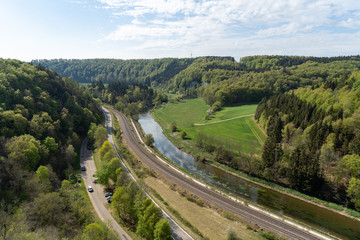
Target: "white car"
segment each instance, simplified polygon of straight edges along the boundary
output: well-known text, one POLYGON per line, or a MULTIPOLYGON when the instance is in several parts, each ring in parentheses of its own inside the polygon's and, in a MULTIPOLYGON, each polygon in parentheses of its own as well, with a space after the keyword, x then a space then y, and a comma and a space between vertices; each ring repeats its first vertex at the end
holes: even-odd
POLYGON ((88 185, 88 190, 89 192, 93 192, 93 189, 91 185, 88 185))

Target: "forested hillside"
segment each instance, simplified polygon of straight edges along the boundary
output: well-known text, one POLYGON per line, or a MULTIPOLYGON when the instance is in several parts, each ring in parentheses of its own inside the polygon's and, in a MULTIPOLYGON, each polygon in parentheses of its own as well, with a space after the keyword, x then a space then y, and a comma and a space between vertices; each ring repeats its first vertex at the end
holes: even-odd
POLYGON ((40 64, 56 71, 63 75, 71 77, 79 82, 93 82, 100 81, 104 83, 119 81, 123 83, 143 85, 159 88, 170 93, 176 93, 185 98, 202 97, 207 104, 212 105, 216 102, 222 106, 232 104, 260 101, 263 97, 267 97, 301 87, 329 82, 348 76, 360 66, 360 56, 326 58, 287 56, 252 56, 242 58, 238 63, 231 57, 202 57, 186 59, 173 59, 169 58, 149 60, 125 60, 103 59, 79 60, 37 60, 32 63, 40 64))
POLYGON ((206 104, 211 105, 214 112, 223 106, 249 102, 259 102, 263 99, 257 110, 256 117, 267 130, 269 137, 263 149, 262 164, 256 169, 252 169, 255 174, 297 189, 320 196, 325 199, 342 203, 347 203, 349 195, 355 204, 356 198, 360 199, 350 192, 357 180, 351 180, 354 175, 349 173, 344 174, 351 164, 345 159, 357 159, 360 147, 359 123, 357 119, 359 75, 360 63, 360 56, 322 58, 316 57, 276 56, 253 56, 241 58, 238 63, 231 57, 202 57, 187 59, 124 60, 99 59, 89 60, 40 60, 34 62, 57 70, 81 82, 92 82, 89 90, 103 101, 113 104, 120 110, 134 117, 139 113, 167 101, 167 97, 160 92, 175 93, 183 98, 202 97, 206 104), (109 83, 108 87, 103 86, 105 82, 109 83))
POLYGON ((155 106, 159 106, 163 103, 167 102, 168 98, 167 95, 158 90, 153 89, 153 88, 136 83, 130 84, 119 81, 114 81, 105 86, 100 82, 95 82, 86 88, 92 93, 94 97, 99 98, 102 102, 110 104, 115 106, 119 110, 135 119, 137 119, 139 113, 142 113, 147 111, 155 106))
POLYGON ((0 236, 4 239, 52 239, 80 237, 85 226, 95 221, 86 201, 83 188, 75 189, 74 184, 77 180, 73 168, 79 168, 79 160, 78 151, 82 140, 86 135, 91 122, 100 122, 102 114, 98 106, 93 100, 91 94, 82 87, 76 81, 61 76, 50 70, 15 60, 6 60, 0 59, 0 227, 0 236))
POLYGON ((53 70, 64 76, 70 77, 81 83, 89 83, 97 81, 101 81, 104 83, 108 83, 114 81, 119 81, 127 83, 142 83, 148 85, 161 85, 161 83, 167 81, 191 64, 194 59, 181 59, 163 58, 165 59, 141 60, 130 60, 108 59, 87 59, 83 60, 71 59, 67 60, 63 59, 47 60, 36 60, 31 63, 38 65, 40 64, 53 70))
POLYGON ((273 96, 261 102, 257 109, 255 117, 267 130, 268 136, 264 146, 262 158, 268 178, 277 181, 288 183, 296 189, 318 195, 328 200, 344 203, 348 203, 348 197, 358 210, 360 207, 360 197, 359 193, 360 185, 360 80, 360 71, 355 71, 351 75, 338 77, 337 80, 329 80, 318 86, 302 88, 283 94, 273 96))

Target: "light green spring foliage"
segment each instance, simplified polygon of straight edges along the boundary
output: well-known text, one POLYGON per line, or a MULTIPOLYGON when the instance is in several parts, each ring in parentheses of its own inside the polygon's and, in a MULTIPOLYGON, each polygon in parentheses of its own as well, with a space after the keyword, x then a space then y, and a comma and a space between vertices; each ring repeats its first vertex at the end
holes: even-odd
POLYGON ((7 150, 9 153, 9 159, 15 162, 17 162, 21 164, 26 170, 35 170, 35 168, 39 162, 41 157, 40 158, 40 154, 39 150, 41 146, 41 145, 40 141, 36 140, 33 136, 29 135, 22 135, 20 136, 11 138, 9 142, 6 145, 7 150))
POLYGON ((47 182, 49 181, 49 177, 48 168, 44 166, 39 166, 39 167, 36 172, 38 178, 40 182, 47 182))
POLYGON ((83 233, 81 239, 84 240, 101 240, 105 239, 105 234, 104 230, 101 225, 100 225, 96 223, 91 223, 84 228, 83 233))
POLYGON ((359 212, 360 210, 360 179, 354 178, 353 176, 349 182, 349 186, 347 190, 347 193, 349 197, 350 197, 352 202, 354 203, 355 207, 359 212))
POLYGON ((100 159, 103 161, 108 162, 113 158, 115 157, 115 153, 109 141, 105 141, 99 150, 100 159))
POLYGON ((345 168, 345 171, 347 171, 351 177, 356 177, 360 175, 360 156, 357 154, 353 154, 351 155, 345 155, 342 160, 345 168))
POLYGON ((46 137, 44 141, 44 144, 49 151, 49 152, 54 153, 56 153, 58 150, 58 143, 56 143, 55 139, 51 137, 46 137))
POLYGON ((161 219, 161 210, 157 207, 155 205, 150 199, 148 201, 147 199, 143 201, 143 205, 140 208, 138 212, 138 216, 139 220, 138 225, 136 231, 137 234, 149 240, 150 240, 154 239, 154 235, 155 227, 156 223, 161 219))
POLYGON ((161 219, 157 224, 156 222, 154 233, 154 240, 171 240, 172 238, 171 229, 170 231, 170 226, 169 222, 165 219, 161 219))

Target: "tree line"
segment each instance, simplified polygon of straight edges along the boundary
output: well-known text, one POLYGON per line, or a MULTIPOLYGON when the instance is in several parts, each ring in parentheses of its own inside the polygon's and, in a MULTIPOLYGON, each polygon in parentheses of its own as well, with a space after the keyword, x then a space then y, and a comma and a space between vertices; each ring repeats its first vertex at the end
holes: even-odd
POLYGON ((66 77, 62 77, 55 72, 40 66, 34 66, 20 61, 0 59, 0 227, 0 239, 57 239, 61 238, 74 239, 89 239, 95 227, 102 233, 102 239, 116 239, 105 225, 95 219, 89 207, 89 203, 85 192, 79 187, 77 178, 75 174, 79 167, 79 158, 78 154, 82 140, 86 135, 91 122, 99 122, 102 118, 102 113, 98 105, 93 99, 91 93, 74 81, 66 77))
MULTIPOLYGON (((106 139, 102 144, 98 152, 100 160, 100 167, 96 172, 96 176, 98 183, 102 184, 109 189, 113 189, 114 193, 111 199, 111 207, 119 218, 122 224, 124 225, 141 237, 150 240, 163 240, 172 239, 169 222, 165 219, 162 219, 162 214, 161 209, 154 204, 151 199, 147 198, 143 190, 133 181, 131 179, 127 172, 122 168, 119 160, 116 156, 111 144, 106 139)), ((93 125, 91 132, 106 132, 105 128, 93 125)), ((108 134, 101 134, 103 137, 98 138, 97 145, 101 144, 102 140, 108 134)))
POLYGON ((58 59, 52 60, 35 60, 32 64, 40 64, 57 71, 61 74, 71 77, 80 82, 88 83, 101 81, 104 83, 119 82, 132 85, 136 83, 145 86, 161 89, 166 92, 175 93, 185 98, 202 97, 207 104, 212 105, 217 101, 224 105, 258 101, 264 97, 268 97, 275 94, 280 94, 293 89, 310 85, 319 84, 329 81, 335 81, 339 78, 347 77, 360 66, 360 56, 318 57, 284 56, 264 56, 253 56, 241 58, 238 63, 231 57, 205 57, 178 59, 170 58, 147 60, 117 60, 113 59, 69 60, 58 59))
POLYGON ((160 91, 142 84, 134 83, 135 84, 130 84, 118 81, 111 82, 105 86, 101 81, 92 84, 88 87, 89 91, 93 94, 94 97, 99 98, 102 102, 110 104, 114 106, 120 111, 133 118, 136 119, 138 118, 138 114, 145 112, 154 107, 159 106, 164 103, 166 103, 168 99, 167 95, 160 91))
POLYGON ((360 209, 360 196, 357 192, 360 188, 359 182, 360 172, 360 120, 359 116, 360 106, 360 90, 358 86, 360 82, 360 72, 356 71, 348 76, 334 81, 329 80, 325 83, 315 86, 302 88, 262 100, 256 111, 255 117, 267 130, 268 137, 263 148, 262 161, 268 178, 272 180, 290 184, 294 188, 328 200, 351 206, 360 209))

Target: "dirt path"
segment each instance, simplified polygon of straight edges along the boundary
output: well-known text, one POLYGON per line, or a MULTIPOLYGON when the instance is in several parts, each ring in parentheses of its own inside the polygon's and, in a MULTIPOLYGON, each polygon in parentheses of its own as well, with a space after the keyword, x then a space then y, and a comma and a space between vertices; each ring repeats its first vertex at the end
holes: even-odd
POLYGON ((247 118, 245 121, 248 126, 254 135, 257 139, 260 145, 263 146, 264 144, 264 143, 258 134, 253 128, 249 122, 249 121, 247 118))
POLYGON ((246 117, 253 116, 255 115, 253 114, 248 114, 250 115, 245 115, 232 118, 218 121, 215 122, 205 123, 204 124, 194 123, 194 126, 201 126, 213 124, 224 122, 232 120, 246 117))

